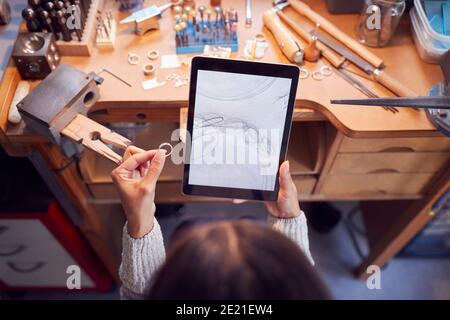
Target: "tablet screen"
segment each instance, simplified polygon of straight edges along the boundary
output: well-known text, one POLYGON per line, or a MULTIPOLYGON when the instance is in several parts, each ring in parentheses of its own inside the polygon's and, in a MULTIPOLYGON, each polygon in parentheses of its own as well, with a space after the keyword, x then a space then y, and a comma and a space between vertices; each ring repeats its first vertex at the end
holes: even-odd
POLYGON ((192 133, 192 144, 189 161, 190 165, 188 184, 195 185, 273 191, 275 188, 281 148, 286 120, 292 80, 287 78, 204 70, 198 70, 192 133))

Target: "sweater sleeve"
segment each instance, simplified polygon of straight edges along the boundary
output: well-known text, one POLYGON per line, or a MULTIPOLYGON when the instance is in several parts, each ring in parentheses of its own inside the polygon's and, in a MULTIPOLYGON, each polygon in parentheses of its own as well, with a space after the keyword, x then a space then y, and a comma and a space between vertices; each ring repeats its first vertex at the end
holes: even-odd
POLYGON ((301 210, 300 216, 293 218, 278 218, 274 217, 269 214, 268 219, 268 224, 275 230, 280 232, 289 238, 295 243, 299 246, 302 251, 311 263, 313 265, 315 264, 309 249, 308 228, 305 214, 301 210))
POLYGON ((165 261, 165 249, 161 229, 159 224, 155 218, 153 228, 148 234, 141 238, 135 239, 129 236, 126 223, 123 229, 122 242, 122 261, 119 270, 119 276, 122 282, 122 286, 120 292, 122 299, 143 299, 148 292, 152 277, 155 273, 165 261))

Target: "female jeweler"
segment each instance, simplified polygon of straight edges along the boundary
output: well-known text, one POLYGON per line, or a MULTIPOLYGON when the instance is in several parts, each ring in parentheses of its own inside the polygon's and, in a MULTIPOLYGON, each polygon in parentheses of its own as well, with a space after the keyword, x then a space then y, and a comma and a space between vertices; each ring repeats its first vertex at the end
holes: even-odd
POLYGON ((308 233, 305 215, 300 209, 296 189, 289 171, 289 162, 285 161, 280 168, 279 176, 280 188, 277 202, 265 202, 268 213, 267 225, 246 220, 218 222, 192 227, 183 232, 170 243, 166 252, 160 226, 154 216, 156 208, 154 202, 157 181, 165 164, 165 150, 153 150, 145 151, 133 146, 125 152, 122 164, 112 172, 112 178, 118 189, 127 220, 123 230, 123 244, 122 261, 119 272, 122 281, 121 294, 122 299, 176 299, 180 300, 195 299, 324 299, 329 298, 328 292, 314 268, 314 262, 309 250, 308 233))

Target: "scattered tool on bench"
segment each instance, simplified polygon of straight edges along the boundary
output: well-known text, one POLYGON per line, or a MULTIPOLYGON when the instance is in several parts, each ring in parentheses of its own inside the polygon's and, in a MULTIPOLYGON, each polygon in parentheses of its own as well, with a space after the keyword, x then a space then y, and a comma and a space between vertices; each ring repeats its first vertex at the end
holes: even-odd
POLYGON ((385 106, 408 107, 425 109, 428 118, 441 132, 450 137, 450 67, 450 49, 443 57, 440 62, 441 67, 444 75, 444 81, 439 83, 432 88, 429 93, 429 96, 423 97, 380 98, 372 99, 338 99, 330 100, 332 104, 358 105, 371 106, 385 106))
MULTIPOLYGON (((277 0, 279 1, 274 1, 273 11, 276 12, 283 22, 285 23, 309 44, 312 40, 312 38, 308 31, 304 30, 299 24, 282 12, 282 9, 289 5, 286 2, 277 0)), ((321 52, 322 56, 326 59, 336 68, 340 67, 345 61, 345 58, 339 56, 335 52, 324 45, 320 42, 315 43, 317 47, 321 52)))
POLYGON ((304 56, 304 47, 298 42, 287 28, 283 25, 281 21, 277 15, 277 9, 273 8, 266 11, 263 15, 263 20, 265 27, 269 29, 273 35, 279 46, 284 55, 292 62, 298 64, 302 64, 304 56))
POLYGON ((170 2, 158 7, 159 6, 154 5, 150 6, 141 10, 134 12, 126 18, 120 21, 120 25, 121 24, 135 23, 135 33, 141 36, 147 32, 154 29, 159 29, 159 20, 161 17, 162 13, 177 3, 170 2))
POLYGON ((320 24, 321 29, 325 31, 331 35, 336 39, 344 44, 353 51, 355 52, 375 67, 379 68, 383 67, 383 61, 374 54, 367 48, 341 30, 327 19, 311 9, 308 5, 303 2, 299 0, 275 0, 274 2, 278 4, 285 3, 289 5, 297 12, 301 15, 307 18, 315 24, 320 24))
POLYGON ((132 141, 118 134, 86 117, 88 111, 99 98, 99 85, 103 82, 103 78, 92 72, 87 74, 67 65, 62 64, 51 73, 17 105, 19 111, 27 126, 50 139, 54 143, 60 146, 67 155, 73 154, 77 148, 66 137, 94 151, 116 163, 120 163, 122 157, 105 145, 110 144, 120 149, 125 149, 132 141))
MULTIPOLYGON (((362 45, 342 31, 328 20, 312 10, 309 6, 298 0, 274 0, 273 2, 277 11, 281 10, 287 6, 291 6, 296 11, 300 14, 306 17, 316 24, 320 24, 320 28, 334 37, 337 41, 327 36, 323 33, 312 30, 308 33, 310 38, 313 32, 320 42, 338 53, 346 59, 354 64, 368 74, 373 75, 374 79, 398 96, 418 96, 413 91, 388 74, 382 69, 384 65, 383 61, 362 45), (342 42, 345 46, 341 45, 338 41, 342 42)), ((292 27, 294 23, 281 13, 278 15, 292 27)), ((296 32, 302 37, 306 37, 302 31, 299 32, 300 28, 295 28, 296 32)), ((336 68, 344 69, 344 65, 337 66, 333 63, 336 68)))

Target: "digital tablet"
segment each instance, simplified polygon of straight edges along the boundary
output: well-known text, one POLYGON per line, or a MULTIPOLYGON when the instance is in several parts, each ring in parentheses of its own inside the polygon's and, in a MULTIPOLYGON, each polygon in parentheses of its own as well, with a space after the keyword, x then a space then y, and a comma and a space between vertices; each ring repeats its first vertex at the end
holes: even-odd
POLYGON ((286 156, 299 73, 299 69, 295 66, 213 58, 195 57, 192 61, 190 84, 188 119, 187 124, 183 188, 183 194, 255 200, 276 200, 279 188, 278 173, 280 165, 286 156))

